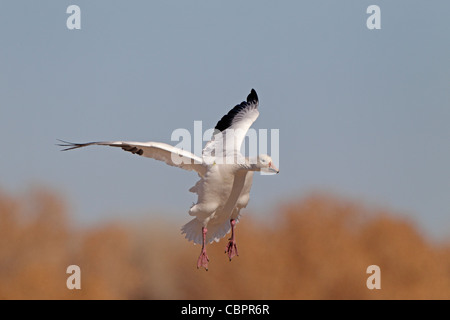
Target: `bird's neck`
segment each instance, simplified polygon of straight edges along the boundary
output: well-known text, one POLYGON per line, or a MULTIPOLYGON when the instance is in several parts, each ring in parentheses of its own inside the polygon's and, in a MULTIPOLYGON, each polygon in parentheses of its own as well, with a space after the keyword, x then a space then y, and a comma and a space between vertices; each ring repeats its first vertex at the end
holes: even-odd
POLYGON ((254 163, 248 162, 250 163, 246 163, 239 165, 239 170, 246 171, 259 171, 260 169, 256 163, 254 163))

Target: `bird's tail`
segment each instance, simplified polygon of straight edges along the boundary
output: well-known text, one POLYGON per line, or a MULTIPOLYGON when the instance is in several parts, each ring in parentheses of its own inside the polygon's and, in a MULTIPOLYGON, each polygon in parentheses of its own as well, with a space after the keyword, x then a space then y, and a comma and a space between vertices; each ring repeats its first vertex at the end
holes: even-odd
MULTIPOLYGON (((207 226, 206 241, 207 244, 214 241, 218 242, 222 238, 230 231, 231 227, 229 220, 218 223, 212 220, 207 226)), ((196 217, 186 224, 181 228, 182 234, 185 234, 185 237, 188 241, 192 241, 196 244, 202 244, 202 230, 203 224, 196 217)))

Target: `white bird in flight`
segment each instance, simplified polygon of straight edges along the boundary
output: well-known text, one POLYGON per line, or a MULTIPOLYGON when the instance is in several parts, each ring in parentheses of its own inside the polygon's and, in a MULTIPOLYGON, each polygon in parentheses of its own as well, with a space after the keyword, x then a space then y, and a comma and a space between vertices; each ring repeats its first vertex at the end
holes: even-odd
POLYGON ((201 252, 197 262, 197 268, 203 267, 208 270, 208 256, 206 252, 206 244, 220 240, 231 230, 231 235, 225 251, 228 255, 229 260, 238 255, 235 236, 235 226, 240 217, 240 210, 246 207, 249 201, 249 195, 252 183, 254 171, 263 171, 279 173, 270 156, 263 154, 254 159, 244 157, 240 151, 243 141, 248 130, 259 115, 258 106, 259 102, 256 92, 252 89, 246 100, 237 105, 218 121, 212 138, 203 149, 201 158, 188 151, 161 142, 139 142, 121 141, 78 143, 73 143, 59 140, 63 143, 58 146, 67 147, 63 151, 94 145, 118 147, 138 155, 163 161, 169 165, 197 172, 201 180, 188 190, 198 195, 197 203, 192 205, 189 211, 190 215, 195 217, 181 228, 185 238, 197 244, 202 244, 201 252))

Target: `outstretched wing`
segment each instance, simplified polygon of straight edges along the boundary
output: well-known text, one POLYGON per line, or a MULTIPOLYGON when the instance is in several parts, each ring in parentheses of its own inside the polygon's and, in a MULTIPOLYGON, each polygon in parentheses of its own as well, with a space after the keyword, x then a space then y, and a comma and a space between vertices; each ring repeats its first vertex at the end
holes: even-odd
POLYGON ((250 127, 259 115, 258 107, 259 103, 256 91, 253 88, 247 97, 247 101, 243 101, 241 104, 237 105, 219 120, 215 128, 215 132, 211 141, 207 143, 203 151, 204 156, 209 156, 214 153, 213 149, 217 152, 219 148, 219 145, 226 149, 231 147, 231 150, 223 150, 224 154, 239 153, 247 132, 250 127), (230 142, 231 138, 232 145, 230 142))
POLYGON ((60 140, 62 143, 58 146, 67 147, 61 151, 66 151, 93 145, 98 145, 115 147, 119 147, 126 151, 142 156, 165 162, 166 164, 188 170, 196 171, 202 177, 206 172, 206 168, 203 164, 202 159, 189 152, 164 143, 156 142, 132 142, 124 141, 102 142, 78 143, 73 143, 60 140))

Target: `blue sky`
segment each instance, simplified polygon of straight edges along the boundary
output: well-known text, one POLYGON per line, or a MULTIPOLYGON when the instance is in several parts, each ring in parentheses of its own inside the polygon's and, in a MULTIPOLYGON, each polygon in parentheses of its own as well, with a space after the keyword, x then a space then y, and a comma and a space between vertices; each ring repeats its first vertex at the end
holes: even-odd
POLYGON ((88 224, 119 216, 149 216, 152 212, 163 211, 181 223, 189 218, 187 212, 195 197, 188 190, 198 178, 195 174, 117 150, 100 147, 61 153, 55 145, 57 138, 78 142, 108 140, 159 141, 169 143, 172 131, 178 128, 193 129, 194 120, 202 120, 204 128, 212 127, 230 108, 244 100, 251 88, 255 88, 260 98, 260 115, 253 128, 280 129, 280 174, 276 176, 256 176, 248 212, 266 211, 289 199, 304 197, 314 191, 324 191, 399 211, 418 223, 423 230, 435 237, 447 236, 450 224, 450 60, 449 21, 450 3, 445 1, 284 1, 277 3, 270 1, 3 1, 0 11, 0 132, 3 144, 0 154, 0 189, 18 193, 34 185, 43 185, 57 190, 66 197, 76 221, 88 224), (367 30, 367 7, 373 3, 381 7, 381 30, 367 30), (81 7, 81 30, 68 30, 66 9, 71 3, 81 7))

